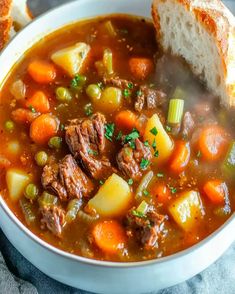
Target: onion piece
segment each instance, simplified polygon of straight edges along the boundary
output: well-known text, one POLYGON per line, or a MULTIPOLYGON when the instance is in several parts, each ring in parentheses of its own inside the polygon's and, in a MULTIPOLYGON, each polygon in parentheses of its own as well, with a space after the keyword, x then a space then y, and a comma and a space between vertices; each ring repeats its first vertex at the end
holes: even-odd
POLYGON ((21 100, 26 98, 26 86, 22 80, 20 79, 16 81, 12 84, 12 85, 10 89, 11 94, 13 95, 16 100, 21 100))
POLYGON ((146 190, 149 184, 153 178, 154 174, 153 171, 149 171, 149 172, 145 174, 140 183, 136 191, 136 197, 135 195, 136 200, 141 200, 141 199, 143 195, 143 191, 146 190))

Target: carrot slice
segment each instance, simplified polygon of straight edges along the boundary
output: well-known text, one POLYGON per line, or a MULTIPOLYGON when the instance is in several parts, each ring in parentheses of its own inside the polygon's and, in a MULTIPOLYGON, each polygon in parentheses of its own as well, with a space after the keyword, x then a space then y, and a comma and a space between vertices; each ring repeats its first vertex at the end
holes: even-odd
POLYGON ((48 99, 46 95, 41 91, 36 91, 33 96, 27 100, 26 105, 28 107, 33 107, 36 111, 41 113, 45 113, 49 112, 50 108, 49 100, 48 99))
POLYGON ((130 70, 134 78, 138 79, 143 80, 148 77, 153 70, 154 69, 154 65, 152 60, 148 58, 134 57, 136 58, 130 58, 129 63, 130 70))
POLYGON ((117 221, 111 220, 112 221, 108 221, 98 222, 93 229, 92 234, 96 244, 101 250, 107 253, 113 254, 117 253, 119 249, 123 248, 124 244, 125 244, 126 240, 125 232, 123 228, 117 221))
POLYGON ((157 183, 152 187, 151 191, 151 195, 157 197, 157 202, 164 204, 168 203, 171 199, 171 196, 169 188, 163 183, 157 183))
POLYGON ((184 171, 186 168, 189 162, 190 158, 190 146, 188 142, 182 141, 177 141, 175 145, 175 148, 171 158, 170 165, 169 167, 172 172, 178 174, 184 171))
POLYGON ((137 126, 137 117, 132 111, 128 110, 123 110, 117 114, 115 118, 116 124, 119 129, 124 130, 128 132, 130 131, 137 126))
POLYGON ((41 84, 47 84, 51 82, 55 79, 56 75, 56 70, 55 66, 51 63, 45 61, 39 60, 35 60, 31 62, 28 67, 28 72, 35 81, 41 84))
POLYGON ((198 144, 199 151, 200 151, 203 158, 204 159, 208 161, 216 161, 222 158, 226 153, 228 145, 228 135, 224 129, 219 126, 215 125, 211 125, 202 129, 202 130, 199 137, 198 144))
POLYGON ((54 116, 50 114, 42 114, 31 123, 30 130, 30 136, 33 141, 38 144, 46 144, 51 137, 55 136, 58 130, 59 124, 59 120, 54 116))
POLYGON ((207 181, 203 187, 203 190, 205 194, 208 198, 213 204, 223 205, 225 202, 226 198, 228 198, 228 189, 226 183, 220 180, 209 180, 208 183, 207 181))

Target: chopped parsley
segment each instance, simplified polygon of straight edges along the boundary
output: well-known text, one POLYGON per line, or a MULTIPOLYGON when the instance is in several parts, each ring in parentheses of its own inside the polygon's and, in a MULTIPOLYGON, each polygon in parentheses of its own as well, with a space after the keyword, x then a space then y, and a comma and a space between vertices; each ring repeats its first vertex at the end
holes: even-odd
POLYGON ((150 131, 155 137, 158 133, 157 129, 158 128, 154 127, 150 130, 150 131))
POLYGON ((129 89, 125 89, 124 88, 123 93, 124 98, 128 98, 130 95, 131 94, 129 89))
POLYGON ((147 140, 144 142, 144 146, 149 147, 149 142, 147 140))
POLYGON ((200 149, 197 153, 197 158, 200 158, 201 157, 201 153, 200 149))
POLYGON ((91 103, 87 104, 84 106, 84 111, 87 116, 93 115, 92 114, 93 112, 93 108, 91 103))
POLYGON ((104 86, 102 82, 98 82, 97 85, 102 91, 104 88, 104 86))
POLYGON ((149 194, 149 190, 148 192, 146 189, 144 190, 143 191, 144 196, 149 196, 150 192, 149 194))
POLYGON ((77 74, 77 76, 76 74, 72 80, 71 79, 71 84, 70 84, 72 88, 77 88, 81 86, 85 83, 86 79, 86 77, 82 75, 77 74))
POLYGON ((133 185, 133 179, 130 178, 128 181, 128 183, 129 185, 133 185))
POLYGON ((111 124, 106 124, 105 127, 105 136, 108 140, 112 142, 112 138, 114 133, 115 128, 115 124, 113 123, 111 124))
POLYGON ((129 81, 128 86, 129 89, 133 89, 134 86, 132 82, 130 82, 129 81))
POLYGON ((132 131, 132 132, 125 136, 124 141, 124 143, 127 143, 136 139, 140 137, 138 130, 136 130, 135 127, 132 131))
POLYGON ((132 215, 140 218, 145 218, 146 216, 142 213, 136 210, 132 210, 132 215))
POLYGON ((117 141, 121 140, 122 136, 122 131, 119 131, 117 136, 116 139, 117 141))
POLYGON ((96 156, 98 155, 98 152, 95 150, 93 150, 89 149, 88 152, 88 154, 96 156))
POLYGON ((163 178, 164 176, 164 174, 162 173, 157 173, 157 177, 159 178, 163 178))
POLYGON ((140 90, 139 89, 136 93, 137 97, 140 97, 142 95, 142 91, 140 90))
POLYGON ((156 142, 155 137, 152 144, 153 149, 155 150, 156 148, 156 142))
POLYGON ((135 149, 136 145, 135 146, 135 141, 131 141, 128 143, 131 148, 134 149, 135 149))
POLYGON ((167 125, 166 128, 166 129, 169 134, 172 130, 172 128, 171 127, 167 125))
POLYGON ((101 179, 99 182, 100 185, 103 185, 104 183, 101 179))
POLYGON ((159 155, 159 151, 157 149, 154 153, 154 157, 156 157, 156 159, 159 155))
POLYGON ((36 113, 36 112, 35 108, 31 105, 30 104, 29 109, 30 109, 32 113, 36 113))
POLYGON ((174 187, 169 187, 171 191, 172 194, 175 194, 177 191, 178 190, 174 187))
POLYGON ((63 131, 65 130, 65 125, 63 124, 60 125, 60 130, 63 131))
POLYGON ((143 171, 144 170, 149 166, 150 162, 150 161, 144 158, 142 158, 140 163, 140 167, 143 171))

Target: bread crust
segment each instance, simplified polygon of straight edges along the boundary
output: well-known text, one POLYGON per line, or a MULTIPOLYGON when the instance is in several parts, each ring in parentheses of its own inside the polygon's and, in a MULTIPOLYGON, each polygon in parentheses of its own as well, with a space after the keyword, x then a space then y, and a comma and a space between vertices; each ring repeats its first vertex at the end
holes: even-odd
MULTIPOLYGON (((227 94, 227 101, 222 101, 225 105, 235 107, 235 18, 226 6, 219 0, 171 0, 171 1, 179 4, 184 6, 186 10, 193 14, 198 22, 202 25, 209 34, 212 35, 218 50, 223 68, 223 72, 224 76, 227 94)), ((154 24, 156 31, 157 36, 157 40, 161 46, 161 34, 160 17, 158 13, 158 5, 165 2, 165 0, 154 0, 152 7, 152 15, 154 24)))
POLYGON ((26 0, 24 1, 19 2, 19 0, 0 0, 0 50, 4 47, 9 40, 11 33, 14 32, 13 24, 15 20, 14 19, 11 14, 15 4, 17 3, 17 4, 22 6, 22 10, 24 10, 26 14, 25 14, 28 19, 32 18, 29 10, 26 4, 26 0))

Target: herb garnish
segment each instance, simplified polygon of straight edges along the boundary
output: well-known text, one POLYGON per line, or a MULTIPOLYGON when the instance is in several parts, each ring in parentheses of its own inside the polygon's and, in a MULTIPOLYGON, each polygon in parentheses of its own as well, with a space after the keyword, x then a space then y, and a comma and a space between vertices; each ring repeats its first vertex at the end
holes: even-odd
POLYGON ((65 125, 63 124, 60 125, 60 130, 63 131, 65 130, 65 125))
POLYGON ((136 145, 135 146, 135 141, 129 141, 128 143, 131 148, 134 149, 135 149, 136 145))
POLYGON ((156 159, 159 155, 159 151, 157 149, 154 153, 154 157, 156 157, 156 159))
POLYGON ((132 82, 130 82, 129 81, 128 86, 129 89, 133 89, 134 86, 132 82))
POLYGON ((156 142, 155 137, 152 144, 153 149, 155 150, 156 148, 156 142))
POLYGON ((136 210, 132 210, 132 215, 140 218, 145 218, 146 217, 143 213, 136 210))
POLYGON ((128 184, 131 185, 133 184, 133 179, 130 178, 128 181, 128 184))
POLYGON ((138 130, 135 129, 135 127, 132 131, 132 132, 125 136, 124 141, 124 143, 127 143, 140 137, 138 130))
POLYGON ((136 93, 137 97, 140 97, 142 95, 142 91, 140 90, 139 89, 136 93))
POLYGON ((143 171, 144 170, 149 166, 150 162, 148 159, 142 158, 140 163, 140 167, 143 171))
POLYGON ((197 154, 197 158, 200 158, 201 156, 201 151, 199 150, 197 154))
POLYGON ((128 98, 130 95, 131 94, 129 89, 125 89, 124 88, 123 93, 124 98, 128 98))
POLYGON ((155 137, 158 133, 157 129, 158 128, 154 127, 150 130, 150 131, 155 137))
POLYGON ((87 104, 84 106, 85 115, 86 114, 88 116, 92 115, 93 111, 93 108, 91 103, 87 104))
POLYGON ((172 130, 172 128, 171 127, 167 125, 166 128, 166 129, 169 134, 172 130))
POLYGON ((119 131, 117 136, 116 139, 117 141, 121 140, 122 136, 122 131, 119 131))
POLYGON ((112 142, 112 138, 114 133, 115 128, 115 124, 113 123, 111 124, 106 124, 105 127, 105 136, 108 140, 112 142))
POLYGON ((175 194, 177 191, 178 190, 174 187, 169 187, 171 191, 172 194, 175 194))
POLYGON ((143 190, 143 194, 146 196, 149 196, 150 192, 149 194, 149 190, 148 192, 145 188, 145 190, 143 190))
POLYGON ((96 156, 98 155, 98 152, 95 150, 89 149, 88 152, 88 154, 96 156))
POLYGON ((162 173, 157 173, 157 177, 160 178, 164 177, 164 174, 162 173))
POLYGON ((104 183, 101 179, 99 182, 100 185, 103 185, 104 183))
POLYGON ((104 86, 102 82, 98 82, 97 85, 102 91, 104 88, 104 86))
POLYGON ((30 109, 32 113, 36 113, 36 112, 35 108, 31 105, 30 104, 29 109, 30 109))
POLYGON ((82 75, 76 74, 78 75, 75 75, 73 79, 71 81, 71 87, 75 88, 79 88, 78 87, 83 85, 85 83, 86 79, 86 77, 82 75))
POLYGON ((149 142, 147 140, 144 142, 144 146, 149 147, 149 142))

